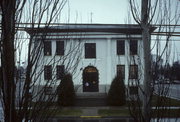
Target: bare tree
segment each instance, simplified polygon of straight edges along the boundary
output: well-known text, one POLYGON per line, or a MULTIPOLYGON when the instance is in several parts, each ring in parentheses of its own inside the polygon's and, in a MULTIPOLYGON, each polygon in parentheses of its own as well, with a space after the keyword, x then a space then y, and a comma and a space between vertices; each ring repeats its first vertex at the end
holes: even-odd
POLYGON ((155 87, 155 83, 156 83, 158 79, 154 79, 155 75, 158 75, 157 70, 158 72, 158 65, 162 58, 163 56, 166 59, 165 66, 168 64, 171 50, 170 47, 170 41, 173 34, 175 30, 175 28, 178 23, 180 16, 178 10, 178 1, 173 4, 177 6, 172 11, 172 3, 175 1, 167 0, 168 1, 157 0, 153 1, 149 0, 141 0, 141 3, 140 1, 130 0, 130 6, 132 15, 135 21, 139 25, 142 30, 143 55, 143 60, 144 60, 142 65, 140 65, 141 69, 142 69, 140 74, 143 74, 140 76, 142 80, 143 78, 143 84, 141 88, 140 79, 137 79, 137 85, 139 89, 140 93, 136 95, 135 99, 130 99, 135 101, 130 105, 130 112, 137 122, 138 121, 150 122, 152 115, 152 110, 151 106, 153 94, 155 89, 156 89, 160 90, 158 95, 163 96, 161 95, 166 96, 167 94, 167 86, 166 88, 161 86, 155 87), (156 50, 156 64, 155 62, 152 69, 152 51, 155 46, 156 50), (166 44, 162 50, 160 50, 161 45, 160 44, 160 40, 163 40, 161 39, 165 39, 166 44), (152 32, 152 26, 156 26, 157 28, 155 33, 155 36, 151 36, 152 32), (153 47, 151 47, 152 43, 151 38, 155 38, 155 42, 153 47), (164 37, 161 36, 161 33, 165 33, 164 37), (140 101, 142 101, 142 108, 140 101), (139 9, 139 5, 141 9, 140 11, 139 9))
POLYGON ((2 28, 1 39, 1 58, 2 74, 2 78, 1 95, 3 99, 4 116, 5 120, 10 122, 11 121, 16 120, 17 116, 15 108, 15 89, 14 72, 15 68, 14 51, 14 47, 15 23, 15 12, 18 6, 16 5, 16 1, 7 1, 3 0, 0 4, 2 13, 1 28, 2 28))
MULTIPOLYGON (((52 29, 57 27, 51 27, 51 24, 55 22, 59 22, 61 13, 67 1, 68 0, 33 0, 29 1, 25 0, 2 0, 0 3, 0 7, 2 12, 1 29, 1 43, 0 48, 2 73, 1 74, 2 83, 1 88, 2 104, 4 116, 4 121, 8 122, 21 121, 40 121, 48 118, 53 112, 51 108, 52 104, 56 98, 56 90, 53 91, 51 95, 45 95, 45 91, 51 87, 52 89, 60 83, 56 79, 56 65, 63 65, 66 63, 65 68, 66 72, 75 72, 81 55, 81 41, 74 43, 71 39, 69 42, 70 46, 66 48, 65 46, 65 55, 58 58, 53 54, 50 58, 45 59, 43 54, 45 42, 49 39, 50 41, 51 37, 49 34, 48 29, 52 29), (52 69, 52 78, 47 80, 47 82, 42 82, 42 78, 44 71, 44 65, 51 65, 52 69), (20 69, 22 63, 26 63, 25 64, 24 70, 20 69), (29 33, 30 36, 25 33, 23 28, 26 28, 25 31, 29 33), (38 31, 42 31, 39 33, 38 31)), ((68 37, 68 31, 65 36, 68 37)))

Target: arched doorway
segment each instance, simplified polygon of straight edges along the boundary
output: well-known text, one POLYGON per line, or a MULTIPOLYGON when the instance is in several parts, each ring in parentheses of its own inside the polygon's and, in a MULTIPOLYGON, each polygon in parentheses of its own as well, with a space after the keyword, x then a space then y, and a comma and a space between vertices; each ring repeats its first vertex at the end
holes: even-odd
POLYGON ((98 92, 99 90, 99 84, 98 71, 95 67, 91 66, 86 67, 83 71, 83 92, 98 92))

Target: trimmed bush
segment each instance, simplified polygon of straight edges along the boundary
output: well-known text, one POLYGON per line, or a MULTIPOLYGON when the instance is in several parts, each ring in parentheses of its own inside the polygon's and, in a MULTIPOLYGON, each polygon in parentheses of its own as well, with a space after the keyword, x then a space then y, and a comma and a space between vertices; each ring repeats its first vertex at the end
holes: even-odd
POLYGON ((125 87, 124 82, 122 78, 123 77, 117 76, 113 79, 113 80, 110 87, 108 94, 107 101, 108 105, 113 106, 121 106, 125 104, 126 102, 125 87))
POLYGON ((73 106, 75 101, 75 96, 74 85, 72 79, 72 75, 70 74, 65 74, 61 81, 59 86, 58 87, 58 101, 57 101, 60 106, 73 106))

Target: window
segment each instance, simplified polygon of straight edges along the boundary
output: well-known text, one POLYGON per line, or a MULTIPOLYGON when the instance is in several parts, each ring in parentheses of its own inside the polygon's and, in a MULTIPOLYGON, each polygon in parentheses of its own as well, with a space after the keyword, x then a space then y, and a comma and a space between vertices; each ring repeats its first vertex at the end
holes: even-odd
POLYGON ((56 41, 56 55, 64 55, 64 41, 56 41))
POLYGON ((125 41, 123 40, 117 40, 117 55, 124 55, 125 53, 125 41))
POLYGON ((52 66, 51 65, 48 65, 44 66, 44 78, 45 80, 49 80, 52 79, 52 66))
POLYGON ((138 87, 136 86, 130 86, 129 89, 129 94, 132 95, 137 95, 138 93, 138 87))
POLYGON ((64 74, 64 65, 57 65, 56 67, 57 73, 56 71, 57 74, 56 75, 58 80, 63 78, 64 74))
POLYGON ((96 44, 94 43, 85 43, 85 58, 96 58, 96 44))
POLYGON ((130 65, 129 74, 129 79, 138 79, 138 66, 136 65, 130 65))
POLYGON ((138 46, 138 41, 136 40, 130 40, 130 55, 137 55, 137 52, 138 48, 137 50, 138 46))
POLYGON ((44 44, 44 55, 47 56, 51 55, 51 49, 52 51, 51 45, 51 41, 45 41, 44 44))
POLYGON ((52 87, 44 87, 44 91, 45 95, 51 95, 52 93, 52 87))
POLYGON ((125 76, 125 65, 117 65, 117 76, 119 76, 123 78, 124 80, 125 76))

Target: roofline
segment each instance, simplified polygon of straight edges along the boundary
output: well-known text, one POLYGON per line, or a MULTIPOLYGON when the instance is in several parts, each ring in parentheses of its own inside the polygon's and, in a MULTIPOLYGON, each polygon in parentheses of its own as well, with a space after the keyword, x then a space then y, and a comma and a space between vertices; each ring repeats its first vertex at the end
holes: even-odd
MULTIPOLYGON (((135 24, 74 24, 70 23, 72 24, 59 24, 59 26, 48 26, 36 28, 25 28, 25 31, 31 35, 31 34, 36 33, 49 33, 66 32, 64 33, 73 32, 111 32, 116 33, 133 34, 140 34, 142 33, 142 29, 139 25, 135 24)), ((151 27, 150 31, 153 32, 156 28, 157 27, 151 27)))

